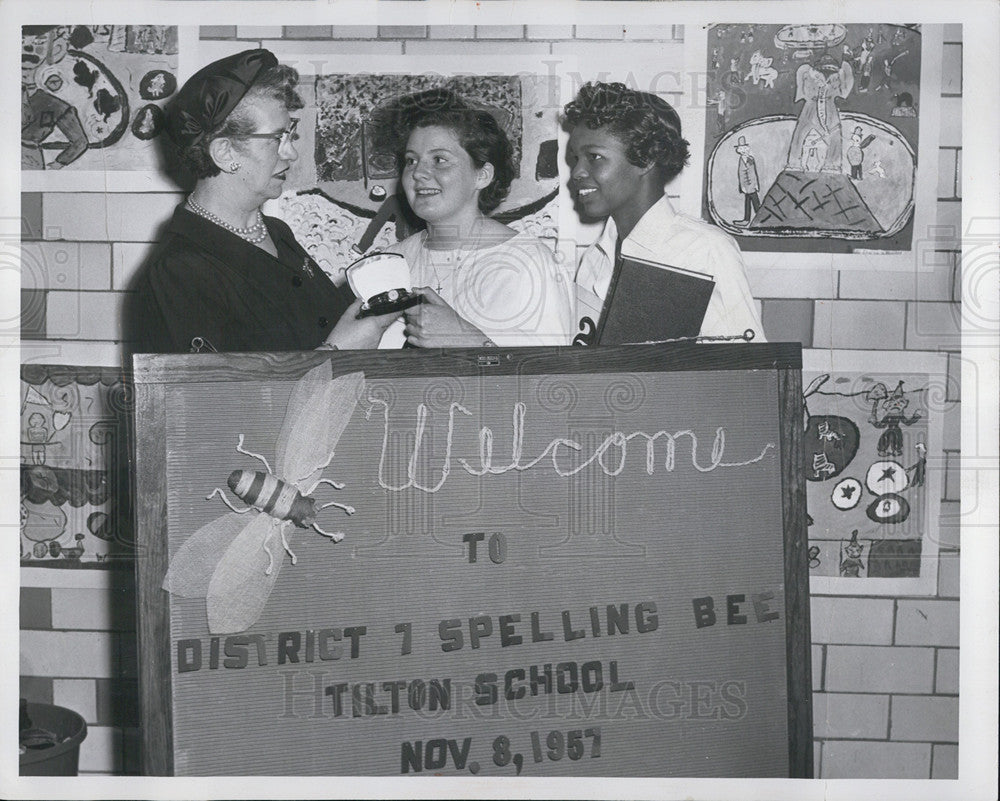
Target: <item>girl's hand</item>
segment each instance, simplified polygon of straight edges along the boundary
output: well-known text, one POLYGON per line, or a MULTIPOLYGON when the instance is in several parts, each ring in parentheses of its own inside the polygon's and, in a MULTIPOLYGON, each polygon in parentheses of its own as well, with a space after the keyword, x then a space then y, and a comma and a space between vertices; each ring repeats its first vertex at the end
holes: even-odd
POLYGON ((450 347, 476 347, 493 346, 486 334, 461 317, 432 289, 427 286, 413 290, 425 296, 423 302, 406 310, 404 314, 406 325, 404 332, 410 345, 423 348, 450 347))

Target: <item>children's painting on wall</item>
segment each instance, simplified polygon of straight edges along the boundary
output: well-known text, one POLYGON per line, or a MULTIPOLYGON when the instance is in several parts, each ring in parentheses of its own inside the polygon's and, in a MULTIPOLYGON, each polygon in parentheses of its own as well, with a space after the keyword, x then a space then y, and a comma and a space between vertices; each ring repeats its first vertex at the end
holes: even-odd
POLYGON ((178 27, 159 25, 39 25, 21 27, 21 170, 26 182, 48 189, 74 185, 72 178, 30 177, 36 174, 64 171, 68 174, 86 172, 157 171, 162 159, 156 143, 164 130, 164 104, 177 90, 178 27))
POLYGON ((451 71, 438 65, 426 74, 411 60, 397 70, 387 59, 382 73, 361 73, 332 67, 333 59, 307 63, 278 54, 280 59, 294 65, 302 73, 314 69, 316 75, 302 74, 299 90, 307 106, 299 112, 298 158, 289 175, 289 189, 267 209, 285 219, 313 258, 337 281, 343 281, 342 270, 361 255, 382 249, 408 236, 423 224, 411 214, 397 181, 396 154, 385 149, 384 112, 405 95, 436 88, 448 89, 474 107, 487 111, 497 120, 512 144, 515 173, 509 196, 492 216, 518 230, 555 241, 558 230, 558 177, 557 142, 559 99, 557 79, 538 67, 518 72, 512 63, 505 70, 488 70, 473 58, 463 60, 464 69, 451 71))
POLYGON ((803 382, 804 473, 807 483, 810 576, 813 590, 883 594, 889 592, 931 593, 936 585, 938 528, 944 459, 941 450, 941 415, 950 404, 944 356, 937 354, 885 353, 871 354, 837 352, 835 365, 830 352, 805 352, 803 382))
POLYGON ((130 393, 119 372, 111 369, 36 365, 28 364, 21 367, 20 439, 21 443, 20 486, 20 564, 47 567, 108 567, 130 561, 134 554, 129 499, 126 423, 130 393))
POLYGON ((719 24, 709 28, 707 50, 709 112, 706 116, 703 216, 738 238, 743 250, 799 250, 845 253, 859 248, 909 252, 913 239, 920 105, 922 33, 919 25, 867 24, 719 24))

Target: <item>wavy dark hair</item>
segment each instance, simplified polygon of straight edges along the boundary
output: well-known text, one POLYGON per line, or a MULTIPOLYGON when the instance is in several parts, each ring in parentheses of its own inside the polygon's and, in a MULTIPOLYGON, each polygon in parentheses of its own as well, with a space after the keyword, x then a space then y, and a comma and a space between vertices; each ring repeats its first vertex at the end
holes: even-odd
POLYGON ((561 122, 564 130, 568 132, 580 124, 592 129, 605 127, 626 146, 626 157, 631 164, 642 168, 654 162, 665 184, 675 178, 689 161, 689 142, 682 137, 680 117, 672 106, 657 95, 631 89, 620 83, 589 82, 580 89, 575 99, 565 106, 561 122))
POLYGON ((258 100, 264 98, 275 99, 282 103, 288 111, 304 108, 304 102, 296 91, 299 75, 295 69, 287 65, 279 64, 263 71, 241 100, 222 123, 196 143, 180 151, 178 155, 181 164, 199 179, 213 177, 222 172, 210 156, 209 147, 214 139, 225 137, 237 137, 256 132, 251 106, 258 100))
POLYGON ((402 173, 407 142, 413 129, 437 125, 452 130, 478 170, 488 163, 492 165, 494 173, 492 182, 479 193, 478 206, 481 213, 488 214, 497 208, 509 193, 515 174, 511 144, 506 134, 494 116, 486 110, 474 107, 450 90, 441 88, 428 90, 401 97, 374 112, 372 121, 375 131, 374 144, 377 151, 395 156, 398 173, 402 173))

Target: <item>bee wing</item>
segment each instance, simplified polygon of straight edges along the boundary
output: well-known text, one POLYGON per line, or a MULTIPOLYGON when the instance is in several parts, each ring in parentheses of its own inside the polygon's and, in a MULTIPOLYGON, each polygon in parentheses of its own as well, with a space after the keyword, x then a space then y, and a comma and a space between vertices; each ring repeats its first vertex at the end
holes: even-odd
POLYGON ((315 428, 315 419, 322 416, 322 402, 323 396, 332 379, 331 363, 325 362, 307 373, 293 388, 279 432, 276 447, 276 469, 281 477, 294 481, 298 477, 289 474, 288 470, 289 466, 296 466, 309 459, 314 461, 311 470, 318 464, 322 464, 326 456, 318 452, 322 443, 316 437, 310 442, 304 442, 298 432, 306 428, 315 428))
POLYGON ((162 584, 162 588, 173 594, 188 597, 205 597, 213 571, 234 539, 247 525, 247 517, 231 512, 219 517, 199 529, 184 542, 172 558, 162 584))
POLYGON ((270 549, 274 557, 272 565, 264 546, 274 529, 282 523, 262 512, 241 530, 226 550, 211 576, 206 595, 209 629, 212 634, 228 634, 247 630, 256 622, 272 590, 285 555, 279 537, 271 537, 270 549))
POLYGON ((312 483, 326 465, 349 422, 364 388, 364 373, 359 371, 329 380, 329 362, 307 373, 297 384, 291 395, 276 447, 277 469, 283 478, 300 485, 312 483))

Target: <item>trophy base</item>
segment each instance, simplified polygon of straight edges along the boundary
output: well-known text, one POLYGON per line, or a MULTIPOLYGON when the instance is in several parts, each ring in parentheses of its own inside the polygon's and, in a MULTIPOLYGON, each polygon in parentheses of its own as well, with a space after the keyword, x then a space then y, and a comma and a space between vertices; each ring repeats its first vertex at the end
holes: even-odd
POLYGON ((404 289, 395 289, 376 295, 363 303, 357 315, 357 320, 369 316, 378 316, 390 313, 395 313, 411 307, 422 302, 423 295, 404 289))

